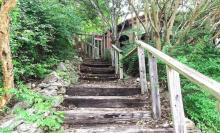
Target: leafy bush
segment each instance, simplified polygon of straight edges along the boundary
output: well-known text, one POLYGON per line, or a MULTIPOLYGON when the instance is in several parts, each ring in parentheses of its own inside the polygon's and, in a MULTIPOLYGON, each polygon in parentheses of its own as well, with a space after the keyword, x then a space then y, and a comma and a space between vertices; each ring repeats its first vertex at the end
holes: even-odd
POLYGON ((14 62, 16 80, 25 80, 29 78, 41 78, 50 71, 47 70, 51 68, 60 60, 64 60, 72 56, 75 52, 72 46, 72 34, 78 31, 80 27, 80 19, 75 14, 74 7, 70 1, 60 2, 56 0, 45 1, 39 0, 31 0, 33 1, 25 0, 20 0, 17 7, 11 14, 12 21, 11 24, 11 44, 14 62), (50 62, 51 59, 55 60, 55 62, 50 62))
MULTIPOLYGON (((51 97, 46 97, 31 90, 21 83, 18 84, 18 89, 12 89, 8 92, 6 93, 11 93, 9 94, 14 95, 15 100, 20 102, 24 102, 25 103, 31 107, 31 109, 17 108, 14 110, 14 114, 16 114, 17 118, 25 120, 27 122, 31 123, 35 123, 39 126, 46 131, 56 131, 60 130, 64 119, 64 115, 63 112, 59 112, 54 109, 53 106, 55 102, 55 99, 51 97)), ((1 94, 1 90, 0 92, 1 94)))
MULTIPOLYGON (((210 96, 208 92, 201 91, 202 89, 186 80, 187 79, 183 79, 182 82, 183 93, 184 99, 184 103, 185 111, 188 117, 195 121, 200 128, 209 132, 220 132, 220 128, 219 126, 220 120, 220 116, 216 109, 216 100, 211 96, 210 96)), ((219 58, 220 51, 213 47, 213 44, 208 42, 208 40, 203 39, 203 41, 199 41, 195 46, 189 45, 184 45, 177 47, 173 52, 173 56, 174 54, 177 58, 177 59, 186 64, 206 75, 218 81, 220 81, 220 75, 219 77, 220 69, 220 56, 219 58)))

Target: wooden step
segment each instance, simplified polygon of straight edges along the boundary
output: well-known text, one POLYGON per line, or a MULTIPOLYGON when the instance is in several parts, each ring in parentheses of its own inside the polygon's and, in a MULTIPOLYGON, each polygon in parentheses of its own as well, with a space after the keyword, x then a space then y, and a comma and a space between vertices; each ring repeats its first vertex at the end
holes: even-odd
POLYGON ((134 125, 95 125, 93 126, 84 126, 86 127, 74 126, 73 128, 67 129, 64 130, 65 133, 174 133, 174 130, 171 128, 160 128, 156 129, 146 128, 134 125))
POLYGON ((95 67, 108 67, 113 66, 109 63, 105 63, 101 62, 103 63, 97 62, 98 63, 90 62, 84 62, 80 65, 82 66, 95 67))
POLYGON ((142 120, 151 120, 151 112, 149 111, 142 111, 126 108, 121 109, 103 108, 76 108, 78 109, 68 111, 64 111, 65 117, 65 118, 64 122, 67 124, 108 124, 112 123, 116 124, 121 123, 135 123, 142 120))
POLYGON ((134 95, 141 94, 141 89, 139 88, 99 88, 93 87, 95 88, 87 87, 71 87, 66 90, 66 94, 72 96, 129 96, 134 95))
POLYGON ((114 74, 115 72, 115 71, 114 67, 102 67, 100 68, 94 67, 80 66, 80 72, 84 73, 99 74, 114 74))
POLYGON ((142 107, 146 104, 146 100, 143 98, 137 97, 119 96, 65 96, 64 101, 64 106, 73 105, 77 107, 86 107, 105 108, 127 108, 142 107))
POLYGON ((82 60, 84 61, 82 62, 107 62, 103 59, 97 59, 86 58, 82 60))
POLYGON ((81 73, 80 75, 80 79, 83 80, 98 80, 96 81, 100 80, 100 81, 104 80, 108 81, 106 80, 114 80, 118 79, 118 75, 114 74, 93 74, 81 73))

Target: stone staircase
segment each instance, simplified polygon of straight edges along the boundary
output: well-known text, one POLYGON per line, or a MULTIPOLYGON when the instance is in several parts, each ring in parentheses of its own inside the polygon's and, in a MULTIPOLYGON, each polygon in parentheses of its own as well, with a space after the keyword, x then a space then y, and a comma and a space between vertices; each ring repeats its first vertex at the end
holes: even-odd
POLYGON ((145 128, 137 124, 143 121, 153 121, 151 115, 151 111, 147 110, 145 107, 148 102, 146 96, 141 95, 140 88, 131 87, 129 88, 121 86, 122 87, 116 87, 112 85, 105 87, 101 87, 97 84, 102 84, 102 82, 107 82, 111 80, 117 80, 119 76, 115 74, 114 68, 110 64, 105 62, 101 60, 96 60, 86 59, 80 67, 81 74, 80 79, 84 81, 92 82, 97 86, 84 86, 76 85, 69 88, 66 93, 65 99, 63 105, 67 107, 71 106, 72 108, 69 110, 65 111, 65 124, 70 126, 64 131, 67 133, 166 133, 173 132, 173 129, 167 128, 159 129, 155 129, 145 128))

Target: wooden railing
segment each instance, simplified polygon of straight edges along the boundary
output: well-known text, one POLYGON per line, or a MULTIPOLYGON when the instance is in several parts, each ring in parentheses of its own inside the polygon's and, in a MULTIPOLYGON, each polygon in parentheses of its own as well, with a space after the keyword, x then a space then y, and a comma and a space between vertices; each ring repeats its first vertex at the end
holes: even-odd
MULTIPOLYGON (((139 67, 140 77, 141 91, 143 95, 148 92, 149 88, 151 88, 152 106, 153 115, 154 119, 160 119, 161 115, 160 100, 157 64, 157 59, 165 63, 167 70, 167 77, 168 85, 170 96, 170 100, 175 132, 178 133, 186 133, 185 117, 184 112, 181 90, 180 81, 180 74, 189 80, 202 88, 202 89, 207 91, 219 101, 220 101, 220 83, 215 81, 193 69, 181 63, 175 59, 171 57, 156 49, 150 45, 138 40, 136 40, 137 47, 136 47, 123 57, 122 52, 116 45, 112 45, 111 49, 111 54, 112 64, 115 68, 115 73, 120 75, 120 79, 123 79, 123 68, 122 59, 126 58, 133 54, 137 51, 139 60, 139 67), (150 87, 148 87, 146 75, 145 56, 145 50, 147 51, 149 67, 150 83, 150 87)), ((84 46, 86 54, 90 57, 96 59, 100 58, 99 51, 100 53, 100 47, 95 45, 96 44, 92 38, 92 43, 88 43, 84 46)), ((101 45, 101 48, 104 52, 107 48, 101 45)), ((104 44, 105 45, 105 41, 104 44)))
POLYGON ((120 79, 123 79, 123 66, 122 61, 123 55, 122 54, 122 50, 120 50, 117 46, 113 45, 112 46, 111 52, 112 66, 116 67, 115 68, 115 73, 118 74, 119 74, 120 79))
POLYGON ((159 85, 158 80, 157 63, 157 59, 161 61, 166 64, 167 70, 167 78, 170 97, 171 106, 174 125, 175 132, 178 133, 186 133, 185 117, 184 112, 181 90, 180 81, 180 74, 182 75, 189 80, 202 88, 207 91, 211 94, 218 100, 220 101, 220 83, 217 82, 213 80, 193 69, 183 64, 171 57, 165 54, 151 46, 141 41, 137 40, 135 41, 138 45, 139 66, 140 68, 140 80, 141 84, 142 92, 147 92, 148 87, 147 84, 146 74, 145 57, 144 51, 146 50, 148 53, 149 71, 150 77, 151 89, 152 105, 153 115, 155 119, 159 119, 161 116, 160 102, 159 85))

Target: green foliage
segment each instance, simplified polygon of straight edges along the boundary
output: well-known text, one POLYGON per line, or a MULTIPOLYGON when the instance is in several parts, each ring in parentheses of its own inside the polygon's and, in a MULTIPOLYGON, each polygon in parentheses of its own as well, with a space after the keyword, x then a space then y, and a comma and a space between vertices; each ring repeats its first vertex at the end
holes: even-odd
MULTIPOLYGON (((138 58, 137 54, 135 54, 131 55, 131 56, 124 59, 123 62, 124 69, 129 75, 134 76, 138 74, 139 74, 139 67, 138 58)), ((122 49, 124 54, 126 54, 132 50, 134 47, 135 49, 135 45, 131 43, 127 43, 129 44, 124 45, 122 49)))
POLYGON ((23 108, 16 108, 14 112, 18 118, 19 120, 20 118, 30 123, 35 123, 39 126, 46 131, 56 131, 60 130, 62 124, 64 119, 64 115, 63 112, 59 112, 54 109, 53 106, 55 102, 55 99, 51 97, 46 97, 33 91, 32 91, 24 85, 20 83, 19 82, 18 89, 11 89, 9 93, 10 93, 13 95, 15 95, 15 99, 19 101, 22 101, 31 106, 31 109, 27 110, 23 108))
POLYGON ((106 50, 104 56, 104 60, 108 62, 111 62, 111 54, 110 50, 106 50))
POLYGON ((47 70, 51 68, 60 60, 63 60, 73 55, 74 53, 72 45, 72 34, 80 30, 81 18, 77 17, 75 12, 74 7, 71 1, 60 2, 56 0, 45 1, 39 0, 35 0, 31 1, 27 0, 20 0, 17 7, 11 14, 12 21, 11 28, 11 43, 15 69, 15 74, 16 80, 32 78, 41 78, 50 71, 47 70))
MULTIPOLYGON (((208 92, 201 91, 202 89, 185 79, 182 80, 182 84, 184 99, 184 103, 185 111, 188 117, 195 121, 199 127, 207 132, 220 132, 220 125, 219 127, 220 120, 220 116, 216 109, 216 100, 212 97, 210 96, 208 92)), ((210 36, 207 34, 203 36, 197 40, 196 45, 190 45, 190 44, 178 46, 173 51, 172 55, 176 57, 177 59, 193 68, 210 77, 218 81, 220 81, 220 75, 219 77, 220 69, 220 59, 219 54, 220 56, 220 51, 217 49, 212 46, 214 46, 209 40, 210 36)))

